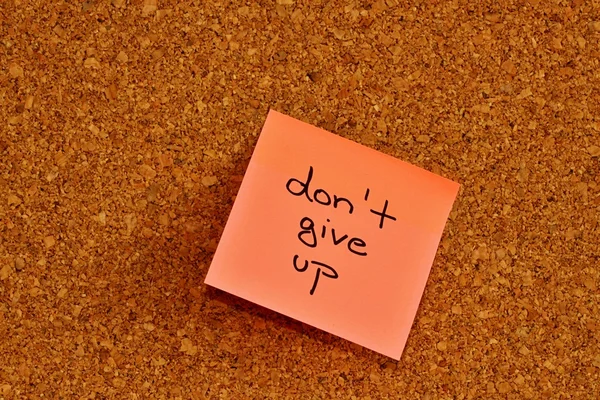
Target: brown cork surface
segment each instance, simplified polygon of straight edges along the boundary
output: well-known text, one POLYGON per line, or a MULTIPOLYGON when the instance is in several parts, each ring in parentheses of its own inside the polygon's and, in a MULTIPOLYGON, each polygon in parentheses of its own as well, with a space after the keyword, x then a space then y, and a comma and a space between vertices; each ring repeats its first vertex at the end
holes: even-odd
POLYGON ((398 398, 415 399, 597 399, 600 393, 600 5, 592 0, 438 1, 357 1, 285 0, 252 2, 120 0, 59 1, 2 0, 0 10, 0 398, 129 399, 370 399, 398 398), (448 224, 403 358, 398 362, 203 285, 203 280, 269 107, 460 182, 462 189, 448 224))

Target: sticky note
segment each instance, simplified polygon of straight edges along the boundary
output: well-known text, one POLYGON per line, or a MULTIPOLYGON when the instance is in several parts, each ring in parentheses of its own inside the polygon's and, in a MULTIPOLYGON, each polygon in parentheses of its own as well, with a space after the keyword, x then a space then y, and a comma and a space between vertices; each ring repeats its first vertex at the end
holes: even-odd
POLYGON ((264 125, 207 275, 205 283, 393 358, 400 358, 414 320, 446 222, 459 188, 457 183, 334 134, 271 110, 264 125))

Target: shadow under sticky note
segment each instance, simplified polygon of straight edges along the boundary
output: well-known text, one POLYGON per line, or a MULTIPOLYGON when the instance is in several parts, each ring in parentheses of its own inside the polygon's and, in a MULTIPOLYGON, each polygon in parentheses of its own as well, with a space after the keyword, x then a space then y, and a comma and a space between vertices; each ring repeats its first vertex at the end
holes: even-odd
POLYGON ((275 111, 270 110, 205 281, 208 284, 396 359, 400 358, 420 302, 445 224, 459 188, 457 183, 275 111))

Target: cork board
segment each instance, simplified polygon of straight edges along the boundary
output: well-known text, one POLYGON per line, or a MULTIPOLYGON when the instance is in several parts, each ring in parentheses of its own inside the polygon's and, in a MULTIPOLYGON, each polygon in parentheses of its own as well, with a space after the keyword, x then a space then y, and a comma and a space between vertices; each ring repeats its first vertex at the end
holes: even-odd
POLYGON ((598 90, 600 7, 593 1, 356 1, 288 0, 249 2, 203 2, 103 0, 80 2, 12 0, 0 2, 0 383, 1 399, 46 398, 110 399, 115 398, 213 399, 228 398, 461 399, 596 398, 600 390, 600 271, 600 96, 598 90), (420 308, 402 359, 397 362, 201 284, 269 107, 462 183, 462 189, 445 231, 420 308))

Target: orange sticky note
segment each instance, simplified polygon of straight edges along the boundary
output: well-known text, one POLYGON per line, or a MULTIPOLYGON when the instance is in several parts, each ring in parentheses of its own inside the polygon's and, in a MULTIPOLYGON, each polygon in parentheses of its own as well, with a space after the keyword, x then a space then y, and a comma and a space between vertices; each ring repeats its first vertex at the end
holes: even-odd
POLYGON ((457 183, 275 111, 270 111, 255 149, 205 281, 210 285, 396 359, 400 358, 420 302, 445 224, 459 188, 457 183))

